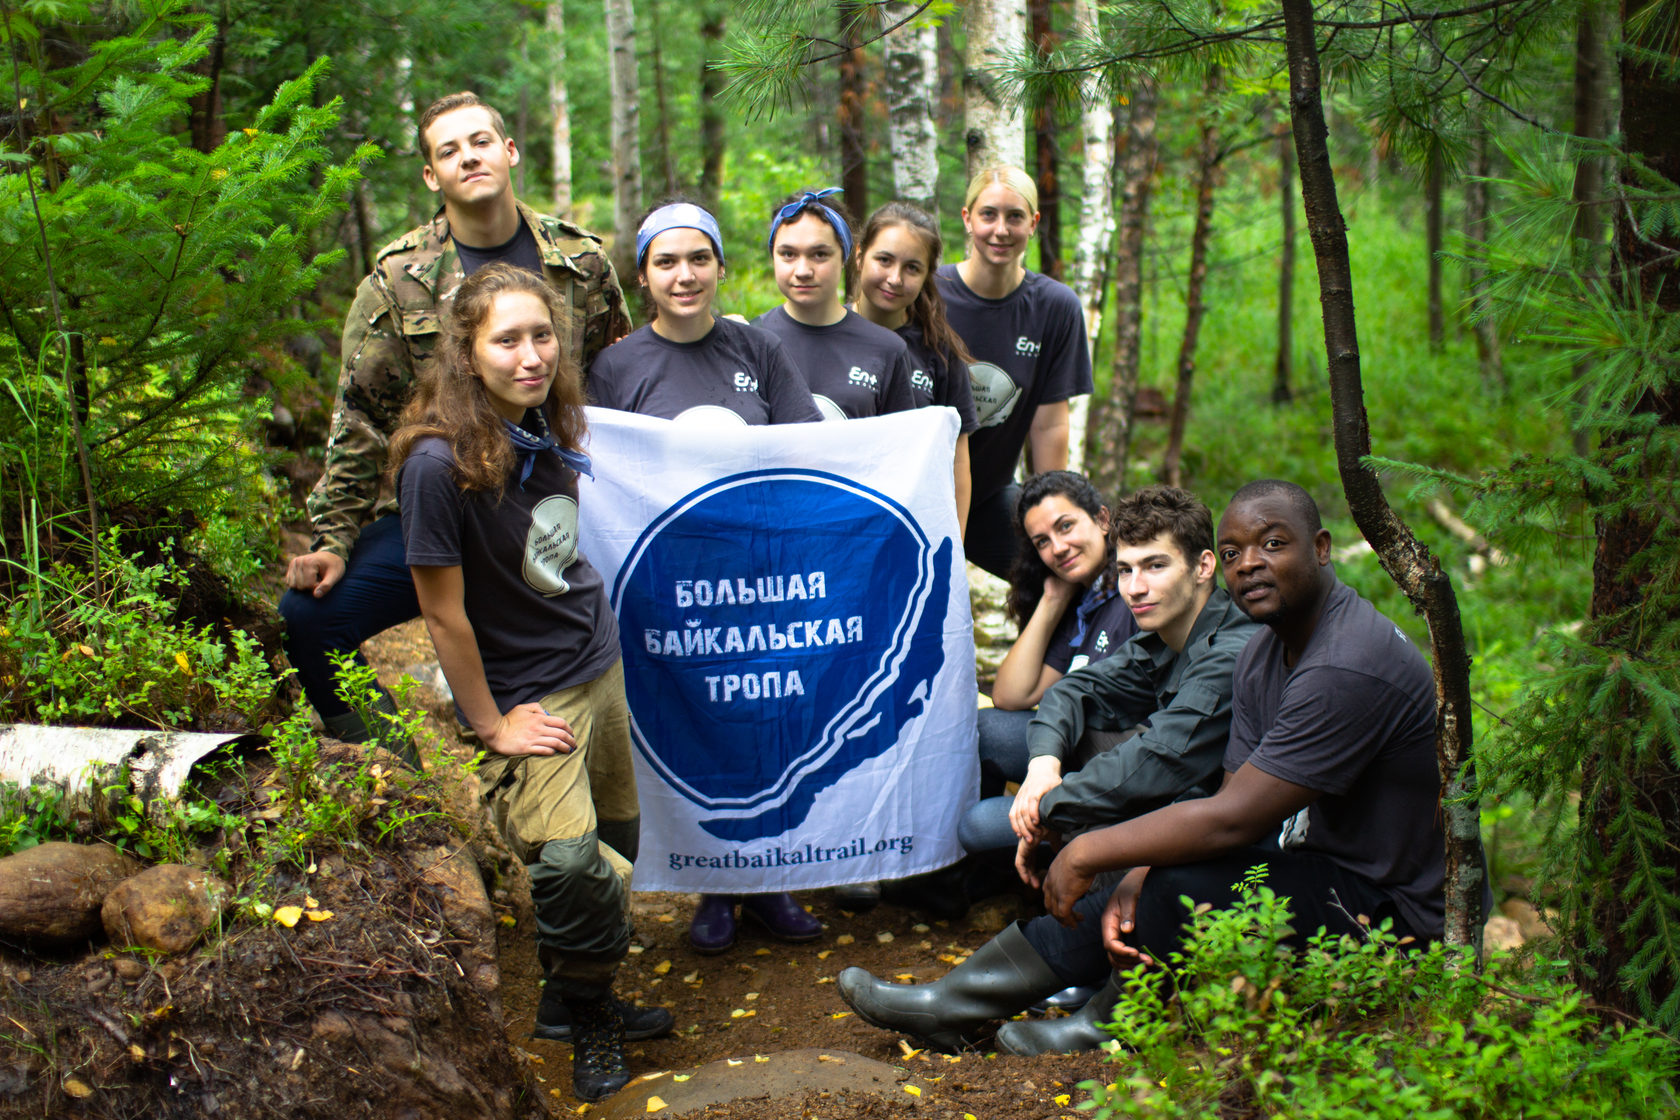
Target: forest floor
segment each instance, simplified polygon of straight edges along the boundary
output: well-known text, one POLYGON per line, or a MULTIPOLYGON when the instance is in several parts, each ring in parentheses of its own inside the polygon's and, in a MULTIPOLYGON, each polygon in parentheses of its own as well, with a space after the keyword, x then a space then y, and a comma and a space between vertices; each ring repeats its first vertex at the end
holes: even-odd
MULTIPOLYGON (((528 905, 512 908, 517 924, 500 928, 501 994, 509 1040, 530 1062, 553 1114, 698 1116, 754 1120, 921 1117, 955 1120, 1072 1120, 1089 1094, 1077 1086, 1088 1079, 1115 1080, 1105 1054, 1024 1058, 983 1050, 954 1056, 916 1049, 907 1038, 871 1027, 852 1014, 836 992, 834 977, 851 964, 902 983, 935 980, 1014 919, 1040 912, 1037 900, 1024 891, 984 901, 960 921, 938 921, 888 903, 861 913, 845 909, 826 891, 809 891, 800 897, 825 926, 820 940, 800 945, 779 942, 751 922, 742 922, 738 944, 723 956, 701 956, 689 945, 686 932, 698 895, 640 892, 633 897, 634 941, 617 981, 620 998, 670 1009, 677 1027, 668 1038, 628 1044, 627 1055, 637 1081, 612 1100, 586 1107, 571 1096, 570 1045, 531 1037, 541 981, 528 905), (891 1077, 852 1077, 876 1061, 892 1069, 891 1077), (733 1083, 693 1072, 714 1063, 733 1083)), ((422 623, 415 621, 370 642, 366 652, 387 683, 407 672, 425 684, 433 680, 434 655, 422 623)), ((422 687, 429 726, 449 748, 458 749, 449 710, 438 692, 422 687)))

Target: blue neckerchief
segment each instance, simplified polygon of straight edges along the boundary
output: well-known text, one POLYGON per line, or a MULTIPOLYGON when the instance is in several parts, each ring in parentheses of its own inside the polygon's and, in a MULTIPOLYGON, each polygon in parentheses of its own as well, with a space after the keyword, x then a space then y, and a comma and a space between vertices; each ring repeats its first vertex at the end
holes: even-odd
POLYGON ((1076 628, 1071 640, 1072 647, 1077 650, 1083 645, 1086 639, 1090 618, 1105 603, 1117 594, 1117 588, 1104 588, 1104 579, 1100 574, 1083 596, 1076 608, 1076 628))
POLYGON ((504 426, 514 447, 519 466, 518 486, 521 491, 534 469, 537 455, 544 450, 553 450, 566 465, 579 474, 594 478, 591 460, 586 454, 561 447, 554 439, 540 411, 533 409, 527 411, 527 418, 533 418, 540 434, 534 435, 519 425, 504 419, 504 426))

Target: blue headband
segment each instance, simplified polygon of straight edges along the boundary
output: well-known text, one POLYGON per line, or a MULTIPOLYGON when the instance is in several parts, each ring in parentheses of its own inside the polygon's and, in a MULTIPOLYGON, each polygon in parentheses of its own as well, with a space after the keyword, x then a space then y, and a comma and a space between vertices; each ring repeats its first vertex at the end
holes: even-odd
POLYGON ((703 233, 709 238, 720 265, 723 261, 720 228, 714 216, 701 207, 690 203, 673 203, 654 210, 642 222, 636 237, 636 263, 639 268, 643 266, 651 241, 661 233, 678 228, 691 228, 703 233))
POLYGON ((781 208, 771 222, 767 246, 773 249, 776 233, 782 225, 808 210, 815 211, 832 226, 842 249, 843 255, 849 259, 853 250, 853 238, 848 223, 837 211, 822 203, 820 199, 843 192, 841 187, 831 187, 815 192, 806 191, 796 199, 781 208))

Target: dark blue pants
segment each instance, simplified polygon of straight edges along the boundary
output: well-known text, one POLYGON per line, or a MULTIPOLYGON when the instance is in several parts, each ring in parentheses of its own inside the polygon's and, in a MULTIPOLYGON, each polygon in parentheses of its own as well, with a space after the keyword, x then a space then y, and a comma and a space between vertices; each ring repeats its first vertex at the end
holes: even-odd
POLYGON ((358 648, 365 640, 420 615, 419 606, 405 554, 400 517, 394 514, 377 519, 363 528, 349 557, 344 576, 324 597, 317 599, 311 594, 288 589, 278 608, 286 623, 285 650, 311 704, 322 717, 344 714, 350 708, 336 696, 334 671, 328 651, 350 651, 365 665, 358 648))
MULTIPOLYGON (((1393 901, 1373 883, 1319 854, 1250 846, 1201 862, 1150 870, 1138 902, 1134 941, 1159 962, 1180 949, 1188 913, 1179 899, 1183 896, 1224 909, 1236 899, 1236 886, 1252 866, 1268 865, 1267 885, 1279 895, 1290 898, 1291 927, 1297 932, 1287 943, 1299 947, 1322 926, 1333 934, 1358 932, 1354 917, 1368 915, 1373 927, 1390 918, 1399 937, 1415 933, 1401 917, 1393 901)), ((1022 932, 1049 966, 1069 984, 1100 985, 1112 969, 1101 943, 1101 914, 1121 876, 1105 873, 1074 907, 1081 920, 1070 930, 1046 914, 1027 921, 1022 932)))

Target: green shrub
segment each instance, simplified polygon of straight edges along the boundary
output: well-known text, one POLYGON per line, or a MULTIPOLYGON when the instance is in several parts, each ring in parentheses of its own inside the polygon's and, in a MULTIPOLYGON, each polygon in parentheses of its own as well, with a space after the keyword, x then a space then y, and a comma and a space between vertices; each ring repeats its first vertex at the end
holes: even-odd
POLYGON ((1175 981, 1139 971, 1129 975, 1115 1013, 1116 1057, 1125 1074, 1108 1087, 1087 1083, 1097 1116, 1147 1118, 1281 1116, 1334 1120, 1433 1120, 1454 1117, 1669 1117, 1679 1108, 1673 1079, 1680 1066, 1674 1041, 1641 1025, 1603 1019, 1563 977, 1564 964, 1541 961, 1526 973, 1500 957, 1483 976, 1459 950, 1409 947, 1383 927, 1361 939, 1317 934, 1300 955, 1280 944, 1290 922, 1287 901, 1270 891, 1259 868, 1250 873, 1232 909, 1196 911, 1183 951, 1173 957, 1175 981))

